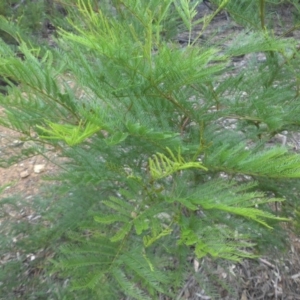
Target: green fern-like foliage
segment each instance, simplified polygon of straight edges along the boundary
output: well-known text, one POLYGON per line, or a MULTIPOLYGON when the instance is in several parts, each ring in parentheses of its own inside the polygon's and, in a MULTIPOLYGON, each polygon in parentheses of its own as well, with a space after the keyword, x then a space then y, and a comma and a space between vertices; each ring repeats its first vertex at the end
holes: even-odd
POLYGON ((172 158, 173 159, 170 159, 166 156, 160 153, 156 154, 153 158, 149 159, 149 166, 151 175, 154 180, 157 180, 174 174, 175 172, 191 168, 199 168, 204 170, 208 170, 199 162, 185 162, 180 153, 178 153, 178 157, 175 157, 175 156, 169 148, 167 148, 168 151, 172 158))
MULTIPOLYGON (((44 200, 43 222, 28 244, 36 249, 40 247, 52 250, 51 275, 60 280, 71 279, 65 297, 71 299, 77 294, 79 299, 160 299, 165 296, 175 300, 189 273, 195 272, 189 264, 187 257, 192 256, 197 259, 211 258, 238 261, 244 258, 254 258, 264 239, 271 237, 278 222, 286 222, 299 213, 284 209, 278 214, 271 210, 275 203, 294 203, 297 193, 281 189, 288 182, 296 185, 300 176, 300 157, 285 146, 270 147, 269 140, 282 131, 296 132, 299 126, 299 86, 298 73, 299 57, 296 40, 274 37, 265 30, 243 32, 226 48, 199 41, 202 31, 196 39, 191 39, 191 30, 196 25, 206 29, 220 10, 232 8, 232 1, 220 1, 218 10, 205 18, 196 20, 196 4, 186 0, 149 0, 146 4, 136 0, 108 1, 103 2, 78 0, 70 9, 69 23, 73 30, 59 29, 56 49, 36 48, 22 41, 18 49, 24 56, 24 60, 15 56, 10 48, 4 44, 0 45, 0 75, 20 83, 18 87, 9 83, 8 94, 0 96, 0 104, 6 110, 0 124, 24 134, 24 140, 32 140, 35 146, 31 153, 48 154, 50 144, 63 158, 62 172, 54 178, 61 184, 56 186, 52 204, 44 200), (231 58, 246 54, 252 56, 245 69, 235 69, 231 62, 231 58), (176 31, 186 31, 188 36, 188 47, 181 47, 176 41, 176 31), (256 52, 264 53, 266 59, 257 63, 256 52)), ((250 5, 249 1, 242 1, 236 9, 242 11, 243 5, 250 5)), ((29 153, 11 158, 11 164, 29 153)))

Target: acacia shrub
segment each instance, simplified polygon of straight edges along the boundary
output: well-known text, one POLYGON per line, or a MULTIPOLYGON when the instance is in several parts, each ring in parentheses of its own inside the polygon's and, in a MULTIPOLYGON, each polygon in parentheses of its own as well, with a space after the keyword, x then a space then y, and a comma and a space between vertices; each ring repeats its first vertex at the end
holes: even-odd
MULTIPOLYGON (((206 18, 196 19, 196 4, 189 1, 151 0, 147 4, 132 0, 106 2, 98 7, 92 2, 78 0, 69 21, 72 31, 60 29, 57 49, 38 50, 23 42, 17 49, 24 54, 24 60, 15 57, 10 49, 2 44, 0 50, 2 61, 0 73, 20 82, 20 87, 10 87, 8 96, 1 96, 0 100, 7 113, 0 123, 24 134, 26 139, 34 142, 32 148, 22 155, 45 154, 51 144, 65 158, 61 174, 54 178, 60 182, 52 193, 36 202, 34 207, 44 216, 38 228, 23 245, 24 253, 42 248, 53 253, 51 273, 52 285, 46 296, 85 299, 117 299, 123 297, 134 299, 158 299, 163 296, 174 298, 188 275, 192 273, 202 285, 208 285, 186 260, 189 254, 199 261, 209 257, 218 260, 238 261, 244 258, 255 258, 256 244, 262 249, 280 221, 288 221, 293 212, 284 209, 276 215, 272 208, 273 202, 294 202, 294 194, 283 188, 286 182, 298 181, 300 161, 299 155, 282 146, 269 147, 269 140, 278 133, 297 131, 299 123, 297 67, 299 58, 296 40, 270 36, 263 30, 242 33, 226 48, 201 41, 201 31, 196 38, 191 38, 192 29, 200 24, 206 29, 220 10, 225 8, 229 1, 222 1, 218 9, 206 18), (189 39, 185 48, 176 42, 176 31, 167 31, 177 22, 184 25, 189 39), (245 54, 254 56, 245 69, 235 69, 231 62, 234 58, 245 54), (264 53, 265 61, 256 61, 256 52, 264 53), (75 88, 70 86, 70 77, 76 84, 75 88)), ((48 261, 41 258, 42 270, 49 270, 48 261)), ((271 245, 278 245, 277 241, 270 239, 271 245)))

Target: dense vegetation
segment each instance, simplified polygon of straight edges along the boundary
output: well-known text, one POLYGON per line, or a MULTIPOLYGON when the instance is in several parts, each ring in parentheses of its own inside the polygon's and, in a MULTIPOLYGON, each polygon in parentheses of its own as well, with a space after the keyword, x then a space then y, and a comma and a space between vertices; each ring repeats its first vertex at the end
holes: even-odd
MULTIPOLYGON (((196 262, 208 256, 218 262, 258 257, 271 247, 284 248, 282 222, 298 224, 299 213, 296 208, 299 194, 300 156, 287 145, 275 145, 269 142, 275 135, 299 132, 299 59, 297 40, 287 36, 298 28, 299 1, 210 1, 211 14, 198 18, 197 8, 201 1, 177 0, 128 0, 96 1, 80 0, 75 1, 31 1, 0 4, 1 15, 0 74, 6 91, 0 97, 0 106, 6 109, 0 124, 22 133, 26 141, 33 141, 33 147, 0 162, 5 167, 28 156, 40 153, 46 156, 50 146, 63 158, 60 173, 54 178, 55 188, 45 188, 32 204, 33 208, 41 217, 37 223, 6 224, 1 237, 1 255, 15 251, 20 257, 3 265, 0 275, 1 299, 131 299, 174 299, 191 273, 209 296, 215 297, 209 283, 202 281, 202 274, 188 261, 191 256, 196 262), (245 29, 236 37, 217 38, 210 28, 218 14, 224 13, 245 29), (281 15, 273 15, 279 5, 288 5, 294 9, 294 23, 279 35, 273 34, 281 15), (43 32, 45 22, 47 29, 51 24, 56 30, 51 48, 43 32), (250 58, 245 68, 235 68, 232 60, 244 55, 250 58), (178 41, 178 35, 185 32, 187 38, 183 46, 178 41), (31 261, 25 260, 29 253, 35 253, 37 258, 31 261), (12 243, 13 236, 19 236, 17 243, 12 243), (264 59, 257 59, 258 52, 264 59), (77 85, 71 87, 70 80, 77 85)), ((3 198, 1 203, 19 204, 22 198, 3 198)))

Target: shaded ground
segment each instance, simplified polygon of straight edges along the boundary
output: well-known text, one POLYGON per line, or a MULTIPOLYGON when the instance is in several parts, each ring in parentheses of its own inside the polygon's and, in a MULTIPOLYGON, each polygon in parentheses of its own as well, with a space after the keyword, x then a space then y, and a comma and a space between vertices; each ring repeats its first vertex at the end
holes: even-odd
MULTIPOLYGON (((18 194, 27 199, 29 199, 38 193, 42 180, 43 176, 50 175, 54 173, 59 168, 41 155, 34 155, 31 157, 23 160, 7 168, 0 168, 0 187, 6 186, 1 196, 3 197, 18 194)), ((12 130, 0 126, 0 150, 1 160, 8 159, 10 155, 15 155, 28 148, 31 147, 33 142, 27 141, 22 141, 20 134, 12 130)), ((53 160, 57 154, 49 152, 49 158, 53 160)))

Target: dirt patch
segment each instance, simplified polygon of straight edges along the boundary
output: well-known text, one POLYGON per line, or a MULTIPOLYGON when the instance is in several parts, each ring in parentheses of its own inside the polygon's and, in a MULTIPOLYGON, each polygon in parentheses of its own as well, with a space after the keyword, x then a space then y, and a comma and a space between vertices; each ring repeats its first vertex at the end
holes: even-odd
MULTIPOLYGON (((22 160, 6 168, 0 168, 0 187, 6 186, 1 196, 3 197, 18 194, 25 198, 32 197, 38 193, 43 177, 47 175, 52 175, 59 170, 57 165, 48 161, 55 159, 56 155, 57 154, 49 152, 49 156, 47 160, 43 155, 34 155, 28 158, 22 160)), ((0 154, 2 160, 8 159, 9 155, 15 155, 25 149, 32 146, 30 141, 23 142, 19 133, 0 126, 0 154)))

